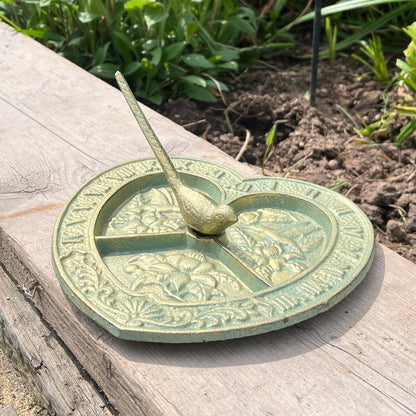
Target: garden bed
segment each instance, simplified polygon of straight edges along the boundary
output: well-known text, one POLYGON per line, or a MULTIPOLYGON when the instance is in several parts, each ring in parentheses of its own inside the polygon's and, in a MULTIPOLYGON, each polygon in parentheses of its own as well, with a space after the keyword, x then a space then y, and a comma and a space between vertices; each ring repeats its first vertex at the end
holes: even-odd
POLYGON ((414 133, 400 147, 393 144, 394 138, 406 122, 404 118, 396 117, 389 130, 391 136, 372 134, 373 145, 360 145, 364 138, 360 138, 358 129, 378 119, 385 104, 397 91, 389 92, 384 85, 373 81, 370 75, 356 79, 358 73, 362 73, 362 67, 358 67, 355 61, 345 59, 338 61, 333 70, 326 62, 319 62, 318 87, 314 106, 310 106, 305 96, 309 88, 310 64, 306 61, 259 64, 228 83, 230 90, 218 103, 208 105, 186 100, 170 100, 157 110, 196 134, 201 136, 235 158, 239 154, 247 137, 250 141, 239 160, 261 167, 265 154, 264 174, 302 179, 335 189, 359 205, 373 223, 377 240, 416 263, 416 138, 414 133), (273 147, 268 153, 266 144, 268 133, 275 121, 278 121, 273 147), (225 115, 229 117, 233 130, 231 134, 225 115))

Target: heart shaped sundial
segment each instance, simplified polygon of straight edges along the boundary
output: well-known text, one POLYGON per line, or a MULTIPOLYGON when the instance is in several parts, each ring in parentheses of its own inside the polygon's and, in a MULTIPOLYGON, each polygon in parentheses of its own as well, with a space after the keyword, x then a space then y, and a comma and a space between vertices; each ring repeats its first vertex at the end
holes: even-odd
POLYGON ((124 163, 104 171, 82 186, 66 204, 55 226, 53 241, 53 258, 56 274, 64 290, 77 307, 114 335, 122 339, 161 342, 198 342, 229 339, 262 333, 288 326, 327 310, 346 296, 363 280, 371 265, 375 250, 374 233, 370 222, 358 207, 342 195, 317 185, 297 180, 276 178, 256 178, 244 179, 235 171, 214 163, 190 158, 169 159, 182 184, 206 198, 213 206, 228 206, 236 217, 221 232, 204 233, 191 227, 170 181, 158 160, 149 158, 124 163))

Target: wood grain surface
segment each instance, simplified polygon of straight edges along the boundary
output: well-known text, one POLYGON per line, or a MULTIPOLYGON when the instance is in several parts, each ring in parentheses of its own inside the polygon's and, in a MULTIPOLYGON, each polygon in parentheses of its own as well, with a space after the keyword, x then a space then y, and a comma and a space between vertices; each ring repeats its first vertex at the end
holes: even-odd
POLYGON ((18 416, 11 405, 8 405, 0 409, 0 416, 18 416))
MULTIPOLYGON (((43 316, 122 415, 363 415, 416 414, 416 284, 416 266, 379 244, 374 264, 364 282, 349 296, 328 312, 290 328, 250 338, 204 344, 170 345, 122 341, 112 337, 74 307, 63 293, 53 273, 50 252, 52 230, 60 209, 72 193, 87 179, 105 168, 123 161, 152 155, 132 118, 120 92, 0 22, 0 263, 32 300, 43 316)), ((247 176, 255 174, 250 168, 236 162, 214 147, 150 110, 144 109, 169 154, 200 157, 223 163, 247 176)))
POLYGON ((30 386, 38 401, 49 410, 50 414, 81 416, 89 415, 94 416, 111 416, 111 412, 107 408, 107 404, 91 382, 86 379, 56 336, 42 320, 36 311, 18 290, 16 286, 0 267, 1 290, 0 295, 0 343, 30 386))

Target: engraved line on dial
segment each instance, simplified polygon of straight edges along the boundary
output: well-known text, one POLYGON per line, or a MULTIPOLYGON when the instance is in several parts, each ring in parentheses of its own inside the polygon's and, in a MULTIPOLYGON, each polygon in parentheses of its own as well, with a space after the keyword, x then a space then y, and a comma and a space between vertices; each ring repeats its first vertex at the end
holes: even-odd
POLYGON ((179 248, 186 246, 186 240, 185 233, 181 232, 175 233, 145 234, 134 234, 110 236, 95 236, 95 240, 98 248, 101 254, 120 253, 134 250, 144 252, 157 249, 179 248))

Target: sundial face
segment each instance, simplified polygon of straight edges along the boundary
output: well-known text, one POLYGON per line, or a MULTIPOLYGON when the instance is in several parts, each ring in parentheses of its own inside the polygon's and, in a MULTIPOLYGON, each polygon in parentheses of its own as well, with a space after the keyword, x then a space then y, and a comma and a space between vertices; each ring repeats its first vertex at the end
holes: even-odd
POLYGON ((229 339, 262 333, 288 326, 327 310, 351 292, 366 275, 374 255, 374 236, 371 224, 358 207, 341 195, 319 186, 296 180, 276 178, 259 178, 243 179, 235 172, 223 166, 197 159, 173 158, 173 163, 185 183, 206 195, 217 203, 230 204, 239 220, 217 236, 200 235, 185 224, 174 196, 156 159, 143 159, 122 164, 104 171, 80 188, 66 205, 57 222, 54 233, 53 258, 56 274, 65 292, 81 310, 114 335, 123 339, 162 342, 198 342, 229 339))

